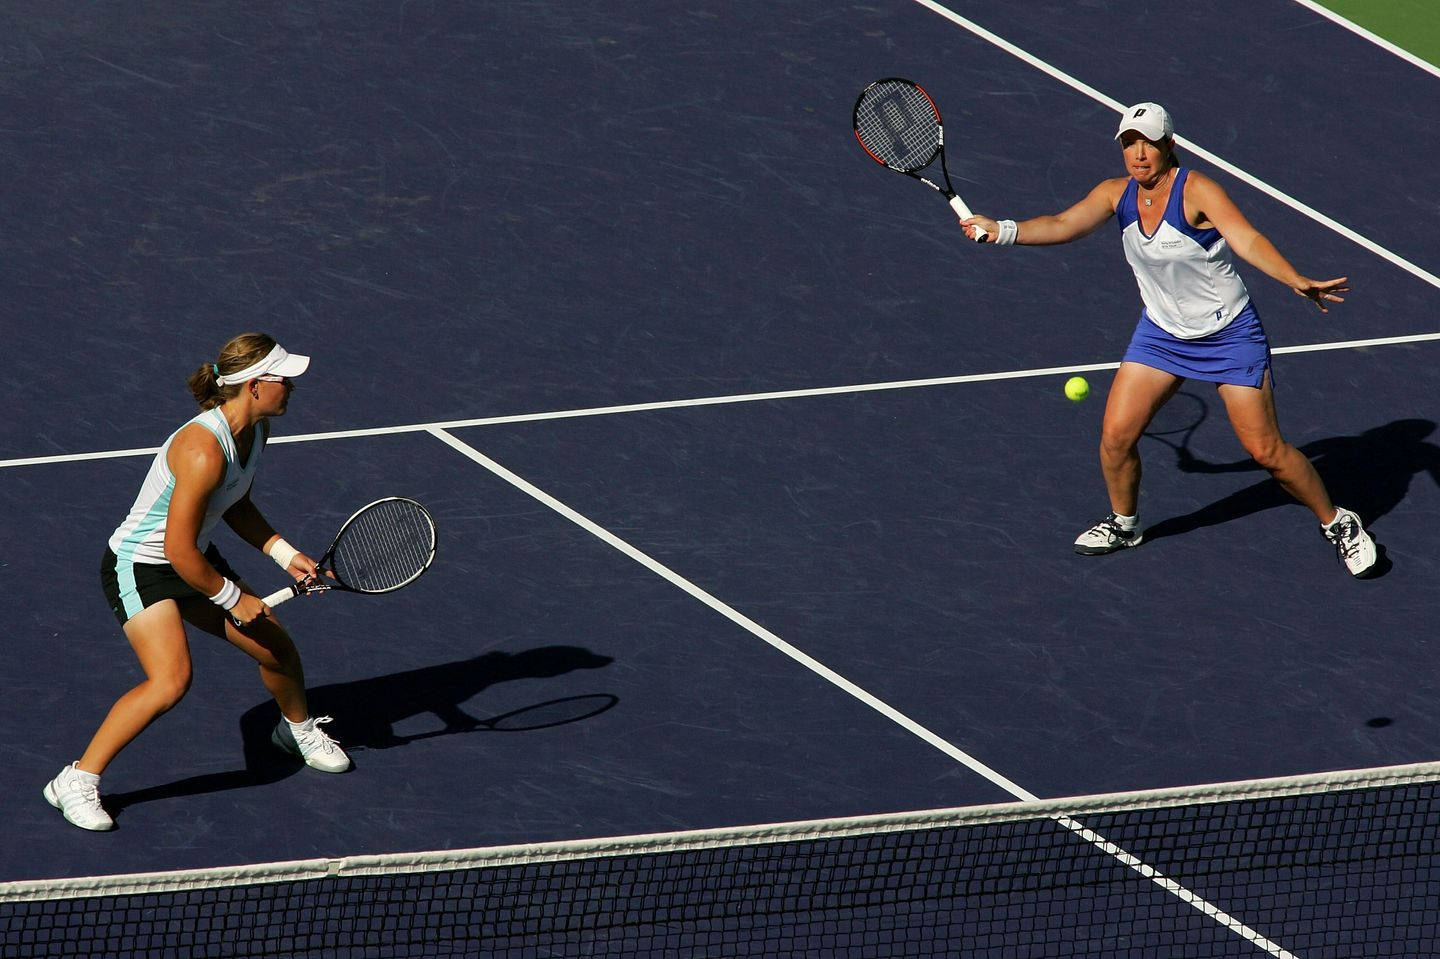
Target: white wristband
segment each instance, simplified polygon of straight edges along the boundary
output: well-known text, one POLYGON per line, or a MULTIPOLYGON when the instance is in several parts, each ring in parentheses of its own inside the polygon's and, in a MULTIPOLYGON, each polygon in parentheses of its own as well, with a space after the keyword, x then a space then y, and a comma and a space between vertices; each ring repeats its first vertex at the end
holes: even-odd
POLYGON ((1013 245, 1016 241, 1018 234, 1018 228, 1016 222, 1012 220, 1002 220, 998 222, 998 234, 995 241, 997 245, 1013 245))
POLYGON ((277 538, 269 549, 268 554, 280 568, 288 570, 291 562, 300 552, 282 538, 277 538))
POLYGON ((223 579, 223 585, 217 593, 207 598, 213 603, 225 610, 230 610, 237 604, 242 594, 240 589, 231 579, 223 579))

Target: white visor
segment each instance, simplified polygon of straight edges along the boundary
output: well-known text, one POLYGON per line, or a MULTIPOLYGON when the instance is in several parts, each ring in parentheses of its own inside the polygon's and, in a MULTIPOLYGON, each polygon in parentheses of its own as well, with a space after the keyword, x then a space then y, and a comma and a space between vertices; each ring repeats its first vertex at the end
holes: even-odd
POLYGON ((308 367, 310 356, 290 354, 277 343, 264 358, 250 366, 236 372, 217 375, 216 382, 221 387, 240 384, 252 379, 266 375, 289 377, 300 376, 308 367))

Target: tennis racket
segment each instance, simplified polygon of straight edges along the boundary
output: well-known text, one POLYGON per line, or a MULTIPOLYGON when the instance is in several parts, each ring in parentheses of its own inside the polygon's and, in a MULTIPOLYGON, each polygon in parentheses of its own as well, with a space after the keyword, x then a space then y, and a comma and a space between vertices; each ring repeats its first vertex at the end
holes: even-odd
MULTIPOLYGON (((856 102, 852 119, 855 136, 866 153, 878 163, 918 180, 942 194, 961 220, 974 215, 952 187, 945 156, 943 127, 939 111, 930 95, 917 84, 907 79, 892 77, 874 81, 863 90, 856 102), (919 171, 930 165, 938 156, 944 187, 921 175, 919 171)), ((983 242, 988 233, 977 228, 975 242, 983 242)))
POLYGON ((389 496, 361 507, 342 525, 333 542, 317 564, 327 575, 306 578, 264 597, 264 603, 272 608, 297 596, 334 589, 367 594, 381 594, 400 589, 420 577, 432 563, 436 550, 436 527, 428 511, 415 500, 389 496))

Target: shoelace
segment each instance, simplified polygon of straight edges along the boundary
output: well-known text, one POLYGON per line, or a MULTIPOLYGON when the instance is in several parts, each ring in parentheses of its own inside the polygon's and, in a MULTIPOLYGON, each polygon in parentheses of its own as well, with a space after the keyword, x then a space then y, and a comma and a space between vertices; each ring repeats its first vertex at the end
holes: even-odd
POLYGON ((98 783, 82 780, 77 777, 71 781, 73 792, 90 805, 100 805, 98 783))
POLYGON ((304 750, 319 748, 327 753, 338 748, 338 743, 325 732, 319 728, 321 724, 327 724, 333 721, 332 716, 314 717, 313 727, 310 731, 300 734, 296 739, 304 750))
POLYGON ((1114 514, 1112 514, 1100 523, 1100 527, 1112 537, 1118 539, 1125 539, 1133 535, 1133 530, 1126 530, 1118 525, 1118 522, 1114 514))
POLYGON ((1346 519, 1327 531, 1336 549, 1338 555, 1342 560, 1346 560, 1353 556, 1360 549, 1357 526, 1352 520, 1346 519))

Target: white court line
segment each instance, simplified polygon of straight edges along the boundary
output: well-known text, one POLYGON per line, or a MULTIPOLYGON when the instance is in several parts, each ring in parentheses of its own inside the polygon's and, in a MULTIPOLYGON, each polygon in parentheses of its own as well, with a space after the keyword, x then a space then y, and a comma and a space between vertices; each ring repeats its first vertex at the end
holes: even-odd
MULTIPOLYGON (((706 397, 487 417, 287 436, 272 436, 270 444, 302 443, 430 431, 436 429, 456 429, 674 409, 921 388, 1028 378, 1069 375, 1118 368, 1119 362, 1101 363, 838 386, 706 397)), ((1274 354, 1317 352, 1425 342, 1440 340, 1440 332, 1281 347, 1272 350, 1274 354)), ((44 465, 138 456, 153 456, 160 447, 152 447, 0 460, 0 468, 44 465)))
POLYGON ((1129 852, 1068 816, 1051 817, 1088 842, 1163 889, 1277 959, 1300 959, 1296 955, 1273 942, 1245 924, 1161 873, 1129 852))
POLYGON ((429 428, 428 432, 468 458, 665 580, 916 736, 1021 800, 1038 802, 1038 797, 1012 782, 994 770, 806 654, 679 574, 441 428, 429 428))
MULTIPOLYGON (((426 431, 504 481, 554 511, 755 636, 873 710, 1022 801, 1037 802, 1040 798, 797 648, 705 590, 441 428, 431 427, 426 431)), ((1299 958, 1248 926, 1068 815, 1058 815, 1049 817, 1073 833, 1216 922, 1279 959, 1299 958)))
MULTIPOLYGON (((1440 277, 1414 264, 1328 216, 1314 209, 1194 143, 1176 134, 1175 142, 1246 183, 1355 243, 1375 255, 1408 272, 1440 290, 1440 277)), ((931 0, 913 0, 918 3, 1036 69, 1121 114, 1127 106, 1064 72, 966 18, 931 0)))
POLYGON ((1350 31, 1414 66, 1435 76, 1440 78, 1440 68, 1381 37, 1312 0, 1293 0, 1298 4, 1330 20, 1345 29, 1350 31))

